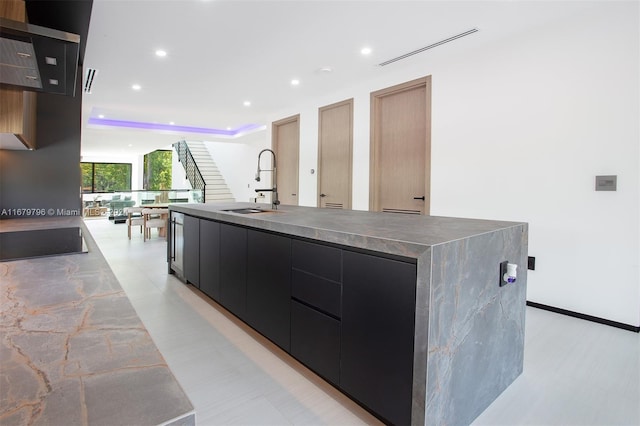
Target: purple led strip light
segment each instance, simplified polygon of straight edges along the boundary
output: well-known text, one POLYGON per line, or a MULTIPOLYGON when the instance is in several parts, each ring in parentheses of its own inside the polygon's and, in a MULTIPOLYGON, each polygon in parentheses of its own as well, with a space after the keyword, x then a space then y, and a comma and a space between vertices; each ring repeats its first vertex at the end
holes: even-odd
POLYGON ((206 134, 230 137, 233 137, 246 132, 263 128, 263 125, 255 124, 248 124, 231 130, 210 128, 187 126, 174 125, 155 123, 137 122, 133 121, 93 118, 88 119, 88 124, 115 127, 131 128, 149 130, 158 130, 176 132, 180 132, 206 134))

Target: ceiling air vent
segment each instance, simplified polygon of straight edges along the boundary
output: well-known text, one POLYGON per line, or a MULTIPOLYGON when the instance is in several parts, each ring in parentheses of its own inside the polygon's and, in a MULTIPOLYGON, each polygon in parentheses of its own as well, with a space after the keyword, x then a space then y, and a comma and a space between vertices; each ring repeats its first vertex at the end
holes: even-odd
POLYGON ((92 68, 87 68, 85 75, 83 88, 83 92, 89 94, 91 94, 93 82, 97 73, 97 70, 92 68))
POLYGON ((469 30, 442 40, 431 44, 413 51, 394 58, 387 60, 377 65, 381 66, 385 66, 395 62, 409 57, 433 48, 455 40, 474 33, 479 31, 478 29, 474 28, 469 30))

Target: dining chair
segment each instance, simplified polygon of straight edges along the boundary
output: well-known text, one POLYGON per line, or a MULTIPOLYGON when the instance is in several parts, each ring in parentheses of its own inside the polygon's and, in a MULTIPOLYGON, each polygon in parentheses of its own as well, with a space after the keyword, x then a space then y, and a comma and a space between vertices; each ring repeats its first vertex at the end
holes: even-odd
POLYGON ((151 238, 151 228, 158 228, 158 233, 160 237, 164 237, 166 234, 166 230, 168 214, 168 209, 160 208, 144 208, 142 211, 142 215, 144 219, 144 241, 151 238))
POLYGON ((131 228, 134 226, 140 226, 140 232, 143 233, 144 222, 144 218, 142 214, 143 208, 139 207, 127 207, 124 209, 127 216, 126 220, 128 231, 128 238, 131 239, 131 228))

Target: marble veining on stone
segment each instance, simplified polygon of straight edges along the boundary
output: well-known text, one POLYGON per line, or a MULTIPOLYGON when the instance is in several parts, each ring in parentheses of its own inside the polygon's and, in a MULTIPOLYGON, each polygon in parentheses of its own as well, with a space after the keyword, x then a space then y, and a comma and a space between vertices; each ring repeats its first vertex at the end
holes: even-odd
POLYGON ((522 372, 524 349, 524 320, 526 289, 526 269, 518 275, 516 283, 501 287, 498 283, 497 265, 504 260, 526 265, 526 228, 512 228, 440 246, 434 249, 434 271, 432 279, 427 362, 427 392, 426 417, 432 424, 469 424, 522 372))
POLYGON ((269 208, 265 205, 239 202, 234 203, 182 204, 171 205, 169 209, 195 216, 239 225, 337 244, 417 259, 431 246, 486 233, 512 226, 520 226, 520 223, 514 222, 416 215, 408 215, 362 211, 315 208, 298 206, 280 206, 277 211, 255 214, 241 214, 224 211, 233 208, 254 207, 269 208))
POLYGON ((411 423, 419 425, 469 424, 522 372, 524 347, 524 317, 526 300, 528 227, 526 223, 427 216, 417 216, 290 206, 281 206, 278 211, 248 215, 237 214, 223 210, 256 205, 246 203, 204 205, 184 204, 170 206, 173 210, 198 217, 305 238, 414 259, 417 265, 415 326, 411 423), (520 265, 517 283, 499 286, 499 266, 504 260, 520 265))
POLYGON ((39 424, 62 425, 154 425, 188 417, 194 423, 193 407, 172 374, 122 289, 94 244, 95 252, 82 255, 69 255, 4 262, 0 264, 0 425, 35 425, 39 424))

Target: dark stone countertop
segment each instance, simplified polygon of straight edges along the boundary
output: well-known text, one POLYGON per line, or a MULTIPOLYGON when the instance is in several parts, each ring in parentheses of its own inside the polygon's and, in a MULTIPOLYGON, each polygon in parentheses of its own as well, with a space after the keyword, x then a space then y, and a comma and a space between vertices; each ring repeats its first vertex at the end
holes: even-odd
POLYGON ((168 367, 80 217, 60 218, 0 220, 0 232, 81 226, 89 252, 0 262, 0 381, 0 425, 42 424, 61 425, 145 425, 170 424, 195 425, 193 406, 168 367))
POLYGON ((516 222, 429 216, 408 215, 351 210, 341 210, 294 206, 279 206, 276 211, 271 210, 271 205, 239 202, 235 203, 178 204, 170 205, 170 210, 204 218, 307 238, 348 246, 412 258, 419 258, 429 247, 507 228, 524 225, 524 223, 516 222), (263 213, 245 214, 222 211, 227 209, 246 208, 261 208, 268 211, 263 213))

